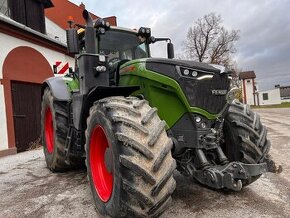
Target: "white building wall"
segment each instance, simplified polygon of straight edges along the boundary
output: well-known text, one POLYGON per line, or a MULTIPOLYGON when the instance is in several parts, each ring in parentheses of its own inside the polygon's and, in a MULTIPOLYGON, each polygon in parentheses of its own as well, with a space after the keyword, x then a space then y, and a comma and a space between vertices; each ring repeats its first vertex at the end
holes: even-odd
MULTIPOLYGON (((74 58, 65 55, 65 54, 55 51, 49 49, 29 42, 1 33, 0 34, 0 70, 0 79, 3 79, 3 64, 7 55, 9 54, 9 52, 16 48, 20 46, 27 46, 32 48, 38 51, 44 56, 51 66, 52 70, 54 65, 56 61, 61 61, 64 63, 68 62, 70 67, 74 67, 74 58)), ((6 120, 6 111, 4 98, 3 85, 0 85, 0 150, 3 150, 8 149, 7 123, 6 120)))
POLYGON ((0 85, 0 150, 4 150, 8 149, 8 141, 7 128, 6 113, 4 99, 4 89, 3 85, 0 85))
POLYGON ((64 30, 59 26, 46 17, 45 16, 46 30, 47 36, 48 36, 53 39, 57 40, 65 44, 66 44, 66 34, 65 30, 64 30))
MULTIPOLYGON (((69 62, 69 66, 75 67, 74 66, 74 58, 71 57, 59 52, 40 46, 20 39, 1 33, 0 34, 0 42, 4 42, 5 42, 5 46, 1 43, 0 48, 1 49, 0 56, 0 66, 3 66, 4 61, 9 52, 16 48, 20 46, 25 46, 30 47, 40 52, 46 59, 50 64, 52 69, 53 69, 53 65, 56 61, 69 62)), ((0 79, 4 78, 3 77, 3 67, 0 67, 0 79)))
POLYGON ((253 86, 253 80, 251 79, 246 79, 245 82, 246 94, 247 104, 252 105, 254 105, 255 104, 254 99, 254 94, 253 96, 254 91, 253 86))
POLYGON ((278 88, 276 89, 264 91, 259 91, 259 101, 260 105, 266 105, 281 104, 280 89, 278 88), (264 92, 266 94, 268 94, 268 100, 263 100, 263 96, 264 92))
POLYGON ((286 102, 290 102, 290 98, 288 99, 281 99, 282 104, 283 103, 286 102))

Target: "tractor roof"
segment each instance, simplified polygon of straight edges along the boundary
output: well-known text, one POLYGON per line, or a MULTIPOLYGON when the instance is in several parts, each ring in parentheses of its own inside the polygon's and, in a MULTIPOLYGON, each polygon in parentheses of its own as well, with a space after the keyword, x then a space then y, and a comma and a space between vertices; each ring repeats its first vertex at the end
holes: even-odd
MULTIPOLYGON (((127 32, 131 32, 136 34, 137 32, 137 30, 133 29, 131 29, 123 27, 111 26, 110 29, 117 30, 119 30, 127 32)), ((81 28, 79 29, 77 30, 79 31, 77 31, 79 35, 83 34, 85 31, 85 29, 81 28)))

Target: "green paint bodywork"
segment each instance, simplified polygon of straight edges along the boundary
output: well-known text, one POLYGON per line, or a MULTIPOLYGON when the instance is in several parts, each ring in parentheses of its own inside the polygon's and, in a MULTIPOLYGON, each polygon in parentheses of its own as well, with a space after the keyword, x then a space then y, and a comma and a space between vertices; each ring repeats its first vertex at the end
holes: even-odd
POLYGON ((142 94, 149 102, 150 106, 158 108, 158 114, 160 118, 166 121, 167 125, 167 129, 170 129, 185 113, 190 112, 202 115, 211 120, 217 118, 217 114, 212 114, 200 108, 190 106, 187 99, 182 90, 178 82, 173 79, 168 77, 146 69, 145 64, 146 59, 141 59, 128 62, 121 66, 120 86, 139 86, 142 88, 131 95, 138 95, 142 94), (133 70, 126 72, 125 68, 129 66, 134 69, 133 70))
MULTIPOLYGON (((216 114, 212 114, 201 108, 195 107, 191 107, 178 82, 171 78, 152 71, 146 69, 145 66, 146 59, 139 59, 130 61, 121 66, 120 82, 119 83, 120 86, 139 86, 141 89, 131 94, 134 96, 143 95, 147 101, 148 100, 150 106, 158 108, 158 114, 162 120, 165 120, 167 124, 167 129, 170 129, 185 113, 189 112, 199 114, 205 117, 210 120, 218 118, 216 114), (131 66, 135 68, 127 72, 122 72, 122 69, 131 66)), ((64 76, 63 78, 65 82, 70 93, 73 91, 79 90, 79 80, 76 78, 72 78, 68 76, 64 76)))
POLYGON ((79 90, 80 84, 79 85, 79 81, 78 79, 74 77, 74 78, 68 76, 64 76, 63 79, 64 80, 69 92, 71 93, 71 92, 79 90))

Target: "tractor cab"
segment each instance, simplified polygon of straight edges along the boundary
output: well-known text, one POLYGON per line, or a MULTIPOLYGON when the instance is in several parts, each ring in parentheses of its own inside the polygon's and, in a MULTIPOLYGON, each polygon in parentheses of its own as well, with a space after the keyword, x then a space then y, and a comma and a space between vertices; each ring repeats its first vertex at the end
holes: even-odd
MULTIPOLYGON (((104 34, 96 34, 95 45, 97 54, 105 58, 107 63, 107 69, 109 76, 109 86, 118 85, 119 71, 120 66, 125 63, 131 60, 147 58, 151 57, 150 56, 150 50, 148 41, 145 37, 141 37, 136 30, 127 29, 127 28, 114 27, 110 27, 104 34)), ((86 53, 85 41, 86 43, 85 29, 82 28, 78 30, 79 51, 80 55, 86 53)))
POLYGON ((99 55, 105 57, 109 67, 116 67, 121 64, 123 64, 127 61, 132 60, 146 58, 150 58, 150 50, 149 45, 158 41, 167 41, 167 48, 168 58, 171 59, 174 57, 174 50, 170 38, 156 38, 151 35, 151 28, 140 27, 138 31, 134 29, 115 27, 111 27, 109 23, 100 18, 93 21, 88 12, 85 10, 82 15, 86 21, 87 25, 85 26, 77 24, 73 25, 73 21, 69 21, 70 28, 67 31, 68 52, 72 54, 79 54, 79 55, 87 53, 99 55), (78 31, 73 27, 79 27, 78 31))
MULTIPOLYGON (((97 37, 96 44, 97 49, 98 47, 97 54, 104 55, 108 57, 108 62, 114 62, 122 60, 130 60, 142 58, 148 58, 150 55, 149 48, 148 44, 145 39, 137 36, 137 31, 129 29, 116 27, 110 27, 110 29, 103 34, 95 36, 97 37)), ((79 48, 80 53, 84 53, 86 51, 85 46, 85 30, 83 29, 78 30, 79 48)))

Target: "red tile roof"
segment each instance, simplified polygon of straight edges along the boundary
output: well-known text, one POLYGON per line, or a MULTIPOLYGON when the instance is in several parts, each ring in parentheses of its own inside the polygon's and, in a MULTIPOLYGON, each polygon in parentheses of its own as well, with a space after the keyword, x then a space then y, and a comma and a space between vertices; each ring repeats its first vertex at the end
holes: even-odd
MULTIPOLYGON (((85 25, 85 22, 82 16, 82 13, 85 7, 83 3, 79 6, 78 6, 71 2, 67 0, 51 0, 54 6, 54 7, 45 10, 45 16, 52 21, 64 29, 67 29, 68 27, 67 21, 69 16, 73 17, 75 23, 81 24, 85 25)), ((107 21, 109 21, 112 26, 116 26, 117 24, 116 17, 114 16, 110 16, 112 17, 103 18, 107 21)), ((99 17, 92 13, 91 14, 92 18, 95 19, 99 18, 99 17)))
POLYGON ((256 76, 254 71, 244 71, 246 72, 242 72, 239 74, 239 78, 242 79, 247 79, 256 78, 256 76))

